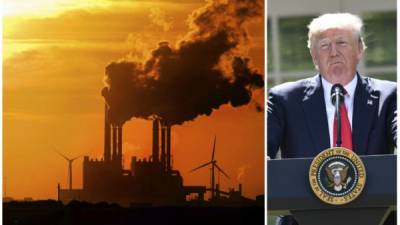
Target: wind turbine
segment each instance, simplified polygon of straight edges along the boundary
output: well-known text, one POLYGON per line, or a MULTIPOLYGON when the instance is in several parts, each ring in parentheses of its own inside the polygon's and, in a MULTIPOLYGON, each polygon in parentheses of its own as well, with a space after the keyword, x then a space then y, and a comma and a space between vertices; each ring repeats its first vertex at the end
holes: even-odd
POLYGON ((69 172, 68 170, 69 180, 69 190, 72 190, 72 164, 74 160, 75 160, 82 156, 81 155, 74 158, 69 158, 57 151, 55 152, 57 153, 62 157, 68 161, 68 166, 69 172))
POLYGON ((215 135, 214 141, 213 148, 212 152, 211 161, 210 161, 195 168, 190 171, 190 172, 194 172, 194 171, 209 165, 211 165, 211 199, 214 199, 215 185, 215 168, 224 175, 228 178, 230 177, 217 165, 217 161, 214 159, 215 153, 216 140, 216 136, 215 135))

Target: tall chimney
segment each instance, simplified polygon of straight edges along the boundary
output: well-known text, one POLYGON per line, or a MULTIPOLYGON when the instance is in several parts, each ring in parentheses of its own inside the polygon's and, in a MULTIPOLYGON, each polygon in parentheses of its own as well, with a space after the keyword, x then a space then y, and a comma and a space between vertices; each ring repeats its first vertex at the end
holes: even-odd
POLYGON ((111 153, 111 132, 111 125, 109 121, 108 108, 106 104, 105 105, 105 112, 104 117, 105 115, 104 139, 104 161, 110 161, 111 153))
POLYGON ((118 140, 117 145, 117 158, 120 165, 122 165, 122 125, 119 125, 117 128, 117 135, 118 133, 117 140, 118 140))
POLYGON ((153 122, 153 137, 152 160, 154 162, 158 162, 159 160, 159 126, 159 120, 157 119, 156 118, 153 122))
POLYGON ((131 172, 132 176, 135 176, 136 175, 136 171, 137 165, 136 167, 137 163, 137 158, 136 156, 132 156, 131 159, 131 172))
POLYGON ((219 199, 220 197, 220 185, 218 184, 216 184, 216 191, 215 189, 216 194, 216 198, 219 199))
POLYGON ((161 162, 163 170, 167 169, 166 168, 166 159, 165 161, 166 152, 165 139, 166 127, 162 125, 161 132, 161 162))
POLYGON ((167 135, 166 139, 167 141, 166 145, 167 150, 167 154, 166 158, 167 162, 166 163, 168 173, 170 170, 171 172, 171 127, 169 124, 167 127, 167 135))
MULTIPOLYGON (((60 201, 60 191, 61 187, 60 189, 60 183, 58 183, 57 188, 57 200, 60 201)), ((5 194, 4 197, 6 197, 5 194)))
POLYGON ((117 129, 116 125, 113 125, 112 128, 112 159, 114 162, 117 158, 117 129))

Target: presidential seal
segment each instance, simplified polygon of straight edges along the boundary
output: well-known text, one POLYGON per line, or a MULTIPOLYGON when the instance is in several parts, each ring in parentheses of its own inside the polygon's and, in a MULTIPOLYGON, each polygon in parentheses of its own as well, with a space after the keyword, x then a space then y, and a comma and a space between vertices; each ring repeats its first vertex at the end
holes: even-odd
POLYGON ((324 202, 334 205, 341 205, 349 203, 358 197, 364 188, 366 179, 366 174, 364 165, 360 158, 352 151, 341 147, 334 147, 323 151, 315 157, 311 164, 309 171, 309 181, 312 189, 316 196, 324 202))

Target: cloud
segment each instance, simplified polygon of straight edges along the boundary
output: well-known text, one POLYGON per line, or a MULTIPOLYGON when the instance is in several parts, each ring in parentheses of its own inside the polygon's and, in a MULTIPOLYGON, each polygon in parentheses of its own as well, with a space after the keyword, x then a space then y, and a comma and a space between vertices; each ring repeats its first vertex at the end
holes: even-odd
POLYGON ((156 25, 161 27, 165 31, 169 31, 172 27, 173 23, 171 17, 167 18, 165 11, 164 11, 158 7, 155 7, 150 9, 150 13, 149 16, 152 22, 156 25))
POLYGON ((4 39, 40 39, 51 40, 55 39, 66 40, 91 41, 124 41, 129 33, 160 33, 159 26, 172 32, 178 32, 186 29, 185 20, 187 13, 185 9, 176 9, 168 6, 162 7, 148 4, 131 7, 112 7, 104 9, 80 9, 68 11, 53 17, 7 17, 3 18, 4 34, 4 39), (166 17, 167 13, 174 16, 179 22, 172 27, 171 17, 166 17), (149 24, 155 24, 150 27, 149 24))

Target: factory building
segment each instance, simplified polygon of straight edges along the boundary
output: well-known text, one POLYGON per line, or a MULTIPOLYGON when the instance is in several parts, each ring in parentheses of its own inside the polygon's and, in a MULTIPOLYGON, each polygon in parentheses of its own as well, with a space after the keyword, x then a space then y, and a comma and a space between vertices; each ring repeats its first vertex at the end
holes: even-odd
POLYGON ((90 158, 85 156, 83 162, 83 189, 79 190, 65 189, 58 189, 58 196, 60 200, 66 203, 72 200, 78 200, 92 202, 102 202, 117 203, 121 205, 126 206, 138 204, 153 205, 181 205, 185 203, 186 196, 195 194, 199 201, 204 201, 204 195, 206 191, 206 186, 183 186, 183 179, 178 170, 173 170, 171 163, 171 126, 166 125, 160 119, 153 119, 153 135, 152 153, 151 157, 143 159, 131 158, 130 169, 123 168, 122 159, 122 135, 123 129, 122 125, 112 124, 109 120, 109 110, 107 106, 105 107, 104 152, 103 159, 99 160, 90 158))

